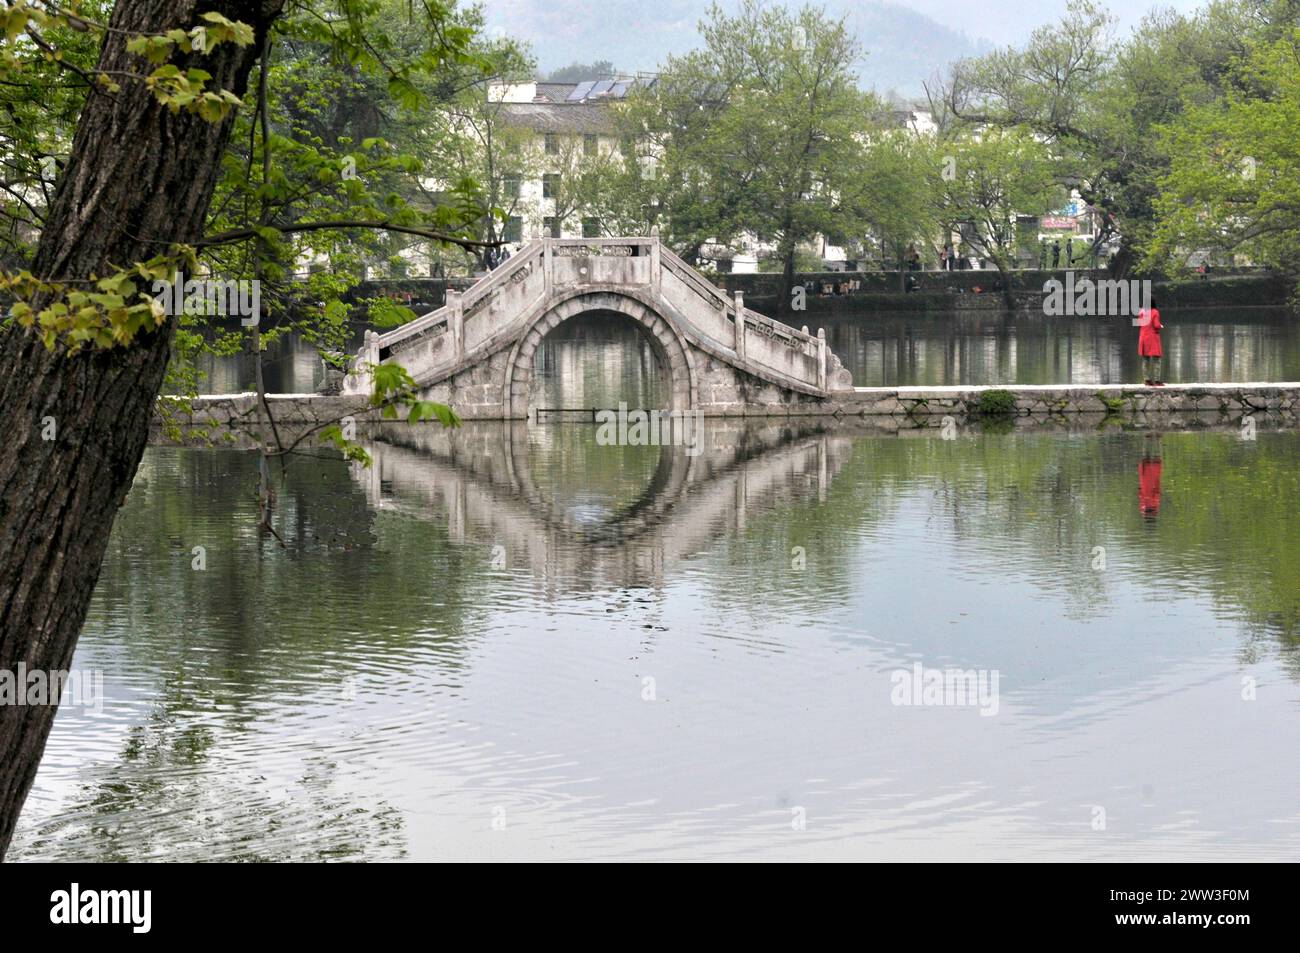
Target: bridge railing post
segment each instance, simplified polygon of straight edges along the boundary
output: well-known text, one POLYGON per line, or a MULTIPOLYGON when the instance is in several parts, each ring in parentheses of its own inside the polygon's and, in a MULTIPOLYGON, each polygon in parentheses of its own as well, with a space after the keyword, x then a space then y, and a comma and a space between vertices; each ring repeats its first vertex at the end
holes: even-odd
POLYGON ((650 281, 652 290, 657 296, 661 291, 661 250, 658 225, 651 227, 650 234, 650 281))
POLYGON ((548 300, 553 292, 554 282, 553 249, 553 239, 546 236, 543 240, 543 264, 544 292, 548 300))
POLYGON ((746 319, 746 312, 743 291, 737 290, 735 294, 735 336, 734 349, 738 358, 746 358, 746 333, 745 329, 746 319))
POLYGON ((825 328, 818 328, 817 353, 817 385, 819 389, 825 390, 827 381, 827 346, 825 328))
POLYGON ((364 376, 366 392, 373 390, 373 368, 380 363, 381 346, 378 333, 369 329, 364 336, 364 358, 363 362, 366 366, 364 376))
POLYGON ((447 322, 448 331, 450 335, 452 361, 459 362, 464 356, 464 327, 463 304, 460 290, 448 289, 446 293, 446 304, 448 313, 447 322))

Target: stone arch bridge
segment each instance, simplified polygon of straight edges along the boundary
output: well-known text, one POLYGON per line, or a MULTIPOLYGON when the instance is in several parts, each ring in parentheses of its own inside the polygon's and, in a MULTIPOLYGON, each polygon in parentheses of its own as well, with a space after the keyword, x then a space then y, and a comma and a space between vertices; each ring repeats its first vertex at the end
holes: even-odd
POLYGON ((670 406, 658 409, 718 416, 833 412, 835 396, 853 392, 851 376, 828 347, 823 331, 797 330, 747 308, 739 292, 733 298, 704 279, 653 235, 644 238, 544 239, 534 241, 463 293, 448 290, 447 305, 383 335, 368 331, 344 384, 344 394, 368 394, 372 391, 371 368, 382 362, 400 363, 413 376, 424 398, 449 403, 465 419, 528 419, 535 351, 547 333, 568 319, 587 312, 614 312, 630 318, 646 333, 668 383, 670 406))

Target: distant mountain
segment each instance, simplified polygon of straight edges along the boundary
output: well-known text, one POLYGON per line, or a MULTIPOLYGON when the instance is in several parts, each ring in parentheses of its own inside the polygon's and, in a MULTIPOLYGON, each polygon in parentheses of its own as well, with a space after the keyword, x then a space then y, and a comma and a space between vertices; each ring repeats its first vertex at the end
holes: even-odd
POLYGON ((944 26, 924 14, 894 4, 882 2, 854 3, 849 11, 849 20, 866 52, 865 60, 858 70, 863 85, 884 92, 892 88, 903 96, 914 97, 922 93, 922 83, 937 73, 942 75, 948 64, 963 58, 981 55, 994 49, 988 40, 970 38, 966 34, 944 26))
MULTIPOLYGON (((542 76, 573 63, 610 61, 625 71, 655 70, 668 55, 683 53, 699 45, 697 26, 706 5, 697 0, 511 0, 488 0, 484 8, 490 28, 529 42, 542 76)), ((883 92, 892 89, 904 96, 918 96, 924 81, 952 61, 991 50, 990 42, 970 37, 912 9, 877 0, 824 0, 820 3, 834 16, 846 15, 866 54, 858 69, 864 86, 883 92)), ((738 0, 722 0, 723 7, 733 12, 738 0)))

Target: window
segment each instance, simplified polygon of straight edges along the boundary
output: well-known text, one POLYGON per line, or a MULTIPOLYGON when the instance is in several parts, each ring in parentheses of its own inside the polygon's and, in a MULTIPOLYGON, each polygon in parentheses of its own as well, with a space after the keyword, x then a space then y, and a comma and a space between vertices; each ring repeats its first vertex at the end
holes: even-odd
POLYGON ((503 193, 506 198, 511 199, 516 199, 520 197, 521 183, 521 175, 517 173, 509 173, 503 176, 503 193))
POLYGON ((595 218, 584 218, 582 222, 582 233, 584 238, 596 238, 600 237, 600 229, 599 220, 595 218))
POLYGON ((559 190, 560 178, 559 174, 551 173, 543 175, 543 198, 553 198, 557 197, 559 190))
POLYGON ((558 155, 560 150, 559 147, 559 139, 558 134, 552 132, 544 133, 544 144, 545 154, 550 155, 558 155))
POLYGON ((543 229, 544 237, 553 238, 561 238, 561 226, 557 217, 545 217, 543 221, 543 229))
POLYGON ((599 140, 597 135, 593 134, 585 134, 583 143, 584 155, 588 157, 597 156, 599 149, 599 140))
POLYGON ((522 241, 522 235, 523 221, 521 216, 510 216, 506 222, 503 238, 506 243, 518 243, 522 241))

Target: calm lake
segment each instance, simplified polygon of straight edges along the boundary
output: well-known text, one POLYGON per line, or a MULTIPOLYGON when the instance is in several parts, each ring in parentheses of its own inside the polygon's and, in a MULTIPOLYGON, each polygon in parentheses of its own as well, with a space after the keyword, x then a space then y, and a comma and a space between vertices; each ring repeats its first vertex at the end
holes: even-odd
POLYGON ((314 458, 293 463, 280 493, 280 524, 287 548, 257 536, 253 460, 241 452, 151 448, 120 517, 74 664, 103 673, 103 710, 62 708, 16 836, 10 859, 119 860, 850 858, 1295 858, 1300 842, 1300 460, 1300 434, 1086 432, 936 433, 814 432, 716 423, 698 452, 678 448, 598 446, 591 425, 386 426, 369 472, 314 458), (968 670, 983 688, 964 700, 910 693, 933 671, 968 670))
MULTIPOLYGON (((283 476, 277 521, 286 545, 258 536, 254 459, 242 451, 150 448, 116 525, 74 666, 104 679, 99 704, 62 707, 9 856, 14 860, 131 860, 847 858, 864 859, 1294 859, 1300 836, 1300 432, 1175 432, 961 429, 957 435, 710 420, 696 447, 600 446, 592 424, 385 425, 367 437, 375 465, 366 471, 323 456, 296 459, 283 476)), ((994 318, 835 326, 836 349, 886 381, 1103 379, 1130 374, 1128 330, 994 318)), ((648 347, 632 328, 598 317, 564 324, 539 348, 538 407, 661 406, 662 383, 648 347)), ((1172 327, 1166 345, 1179 375, 1204 379, 1297 378, 1295 330, 1251 317, 1172 327)), ((315 364, 287 346, 274 389, 306 390, 315 364)))

